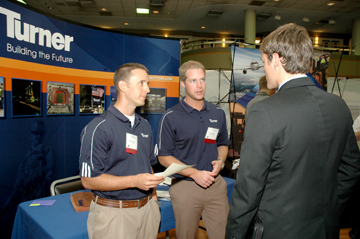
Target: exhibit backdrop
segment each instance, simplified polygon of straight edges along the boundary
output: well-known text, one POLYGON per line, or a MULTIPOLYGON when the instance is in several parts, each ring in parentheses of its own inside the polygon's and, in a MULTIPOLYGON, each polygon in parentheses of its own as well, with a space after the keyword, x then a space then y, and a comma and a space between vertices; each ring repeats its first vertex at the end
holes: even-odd
MULTIPOLYGON (((110 91, 113 84, 113 75, 117 67, 125 63, 134 62, 143 64, 149 69, 150 87, 160 89, 162 111, 177 103, 179 95, 179 83, 178 70, 180 63, 180 40, 176 39, 154 38, 135 35, 127 35, 71 23, 50 17, 30 10, 20 5, 5 1, 0 1, 0 79, 0 206, 0 228, 5 239, 10 236, 17 204, 23 201, 48 195, 50 182, 57 179, 78 174, 78 162, 80 143, 80 134, 83 127, 95 117, 108 108, 111 102, 110 91)), ((146 113, 141 114, 152 124, 154 137, 162 114, 146 113)))

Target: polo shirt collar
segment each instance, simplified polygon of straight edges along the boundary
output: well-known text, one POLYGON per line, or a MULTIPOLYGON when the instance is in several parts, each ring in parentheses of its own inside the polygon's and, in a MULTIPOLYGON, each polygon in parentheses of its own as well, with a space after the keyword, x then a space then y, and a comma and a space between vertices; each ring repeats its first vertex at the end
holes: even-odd
MULTIPOLYGON (((115 117, 124 123, 129 122, 130 122, 128 118, 112 104, 111 104, 108 109, 115 117)), ((134 126, 137 126, 140 122, 141 119, 139 115, 135 113, 135 121, 134 126)))
MULTIPOLYGON (((185 102, 185 96, 181 101, 180 103, 181 105, 187 113, 189 113, 195 110, 197 109, 195 109, 185 102)), ((210 110, 209 105, 209 104, 204 98, 204 103, 203 107, 200 111, 206 110, 208 111, 210 110)))

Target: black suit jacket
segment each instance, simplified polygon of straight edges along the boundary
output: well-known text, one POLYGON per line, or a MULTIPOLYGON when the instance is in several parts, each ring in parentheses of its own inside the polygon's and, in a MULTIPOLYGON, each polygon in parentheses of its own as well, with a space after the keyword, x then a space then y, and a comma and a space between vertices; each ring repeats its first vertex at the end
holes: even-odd
POLYGON ((360 156, 352 126, 352 116, 345 102, 337 96, 316 88, 309 77, 304 77, 289 81, 282 86, 278 93, 253 105, 248 113, 248 118, 241 152, 240 164, 235 185, 233 190, 226 234, 226 238, 244 238, 253 216, 257 215, 263 223, 264 227, 263 239, 308 239, 339 238, 339 214, 358 181, 360 169, 360 156))

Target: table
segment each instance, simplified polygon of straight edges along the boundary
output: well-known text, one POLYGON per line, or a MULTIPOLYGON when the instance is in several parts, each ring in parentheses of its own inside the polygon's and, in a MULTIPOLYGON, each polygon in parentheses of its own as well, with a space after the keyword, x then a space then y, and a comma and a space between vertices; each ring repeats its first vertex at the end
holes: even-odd
MULTIPOLYGON (((87 228, 87 223, 88 211, 84 212, 75 212, 70 200, 70 193, 44 198, 40 200, 56 200, 52 206, 29 206, 33 200, 31 201, 21 203, 18 207, 13 226, 12 239, 27 239, 50 238, 57 239, 88 239, 87 228)), ((171 201, 160 201, 161 223, 160 222, 159 232, 167 231, 175 228, 175 221, 171 201)), ((227 194, 230 200, 235 180, 223 177, 227 184, 227 194)), ((158 190, 168 190, 170 186, 158 186, 158 190)))

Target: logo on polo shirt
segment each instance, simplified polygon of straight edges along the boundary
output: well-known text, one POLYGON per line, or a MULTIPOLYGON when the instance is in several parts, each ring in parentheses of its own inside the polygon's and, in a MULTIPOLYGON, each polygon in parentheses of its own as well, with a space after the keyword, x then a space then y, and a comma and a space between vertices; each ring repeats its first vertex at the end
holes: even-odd
POLYGON ((144 133, 141 133, 142 137, 147 138, 148 138, 148 135, 142 134, 144 133))
POLYGON ((210 119, 208 120, 212 123, 217 123, 218 120, 214 120, 210 119))

